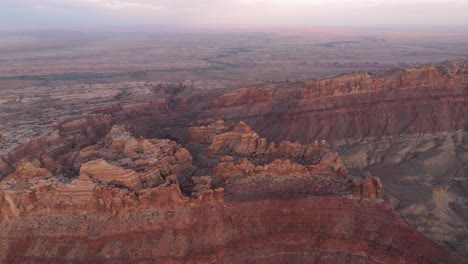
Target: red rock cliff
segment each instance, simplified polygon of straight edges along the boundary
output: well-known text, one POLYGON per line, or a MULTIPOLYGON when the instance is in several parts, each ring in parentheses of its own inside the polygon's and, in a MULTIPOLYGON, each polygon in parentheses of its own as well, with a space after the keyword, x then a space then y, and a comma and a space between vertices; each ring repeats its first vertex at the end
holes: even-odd
POLYGON ((461 62, 445 66, 397 71, 382 75, 354 74, 333 79, 303 83, 299 82, 273 85, 253 90, 246 89, 200 93, 195 95, 177 93, 173 97, 109 108, 84 118, 63 122, 48 136, 35 139, 16 148, 0 159, 0 168, 4 177, 0 183, 0 252, 0 261, 7 263, 68 262, 90 262, 233 263, 249 262, 262 263, 354 263, 456 263, 461 262, 447 251, 411 229, 395 214, 388 202, 382 201, 382 183, 375 177, 358 180, 352 178, 336 153, 329 149, 326 142, 352 141, 377 136, 445 131, 465 128, 467 65, 461 62), (188 123, 216 117, 225 121, 206 122, 188 129, 188 123), (112 127, 116 122, 131 126, 138 136, 133 135, 123 127, 112 127), (153 135, 171 139, 148 139, 153 135))

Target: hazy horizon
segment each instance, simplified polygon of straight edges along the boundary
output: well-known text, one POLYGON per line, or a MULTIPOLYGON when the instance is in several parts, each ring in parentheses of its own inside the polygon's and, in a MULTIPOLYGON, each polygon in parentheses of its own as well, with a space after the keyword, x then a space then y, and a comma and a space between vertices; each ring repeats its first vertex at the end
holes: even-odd
POLYGON ((212 26, 245 25, 249 24, 263 26, 296 26, 300 25, 325 26, 367 26, 371 27, 386 26, 403 26, 407 25, 418 26, 468 26, 468 1, 460 0, 437 1, 433 0, 389 0, 385 1, 373 0, 308 0, 291 0, 287 1, 273 0, 201 0, 197 1, 181 0, 74 0, 65 1, 53 0, 3 0, 3 5, 0 14, 0 24, 4 27, 90 26, 134 26, 149 25, 212 26))

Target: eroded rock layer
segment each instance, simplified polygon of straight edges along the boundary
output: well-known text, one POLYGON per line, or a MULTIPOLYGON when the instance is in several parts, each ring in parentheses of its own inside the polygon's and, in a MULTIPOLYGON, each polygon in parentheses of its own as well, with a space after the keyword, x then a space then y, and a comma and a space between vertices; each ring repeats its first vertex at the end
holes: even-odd
MULTIPOLYGON (((63 121, 51 129, 47 134, 1 152, 0 163, 0 246, 2 262, 93 262, 242 263, 462 263, 447 250, 412 229, 394 213, 391 204, 396 205, 413 227, 457 252, 462 252, 467 231, 463 208, 466 178, 447 176, 441 168, 454 166, 463 175, 467 156, 462 152, 467 141, 464 136, 468 77, 466 61, 383 73, 359 73, 318 81, 269 84, 261 87, 207 91, 185 91, 180 86, 177 91, 154 94, 143 100, 114 105, 83 117, 63 121), (420 134, 431 138, 426 142, 418 138, 416 148, 395 144, 403 137, 411 138, 420 134), (421 201, 429 191, 434 199, 434 207, 418 204, 408 197, 421 194, 421 201), (371 175, 355 178, 356 170, 369 168, 373 166, 371 175), (400 174, 417 170, 421 166, 424 176, 417 173, 400 178, 400 174), (345 158, 330 150, 330 146, 340 146, 345 158), (394 187, 401 183, 410 182, 401 193, 394 187), (406 161, 418 160, 413 167, 406 161), (386 175, 384 180, 372 176, 386 175), (452 188, 456 182, 457 197, 452 188), (384 190, 389 190, 390 196, 385 197, 384 190)), ((4 135, 0 141, 9 140, 4 135)))
POLYGON ((77 151, 59 156, 59 165, 48 156, 38 160, 21 160, 14 173, 2 180, 0 194, 0 248, 5 254, 0 257, 1 262, 93 262, 120 263, 124 262, 205 263, 228 263, 253 262, 258 263, 321 262, 344 263, 356 261, 367 263, 392 262, 410 263, 417 261, 424 263, 441 262, 458 263, 447 251, 411 229, 393 212, 390 203, 382 200, 382 186, 378 178, 371 177, 361 181, 352 179, 337 154, 328 149, 325 142, 304 146, 298 143, 283 142, 276 148, 273 143, 266 149, 267 142, 243 122, 226 129, 221 121, 207 122, 220 129, 191 128, 192 140, 188 148, 195 149, 212 162, 194 160, 188 150, 170 140, 134 138, 125 126, 114 126, 106 136, 96 144, 77 151), (73 179, 66 178, 59 167, 65 164, 79 167, 79 176, 73 179), (211 175, 197 176, 191 175, 206 172, 207 164, 215 164, 211 175), (183 194, 178 179, 185 179, 188 196, 183 194), (385 239, 386 232, 398 234, 385 239), (407 239, 418 242, 408 244, 407 239), (301 159, 302 165, 293 161, 301 159))
POLYGON ((254 263, 457 263, 456 259, 449 256, 446 250, 437 246, 420 234, 412 230, 396 215, 387 203, 360 202, 356 200, 339 197, 311 197, 297 200, 267 200, 252 202, 207 205, 202 207, 173 210, 150 210, 112 216, 83 215, 79 216, 43 216, 35 218, 22 218, 14 222, 0 224, 2 230, 0 241, 4 253, 0 257, 0 262, 11 263, 64 262, 85 263, 254 263), (21 235, 27 229, 29 234, 21 235))

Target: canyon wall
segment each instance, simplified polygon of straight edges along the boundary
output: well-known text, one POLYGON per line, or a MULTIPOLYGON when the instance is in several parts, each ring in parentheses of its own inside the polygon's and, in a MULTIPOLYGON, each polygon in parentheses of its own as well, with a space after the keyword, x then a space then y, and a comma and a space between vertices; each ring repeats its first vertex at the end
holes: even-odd
POLYGON ((447 248, 462 256, 468 252, 465 206, 468 193, 466 182, 466 105, 468 82, 468 62, 462 62, 379 73, 357 73, 324 80, 267 84, 254 89, 242 87, 211 90, 189 91, 180 87, 175 91, 160 92, 96 110, 86 116, 63 121, 55 125, 47 134, 1 152, 0 165, 1 182, 0 197, 0 246, 5 253, 1 262, 128 262, 207 263, 215 261, 222 263, 253 262, 258 263, 289 262, 338 263, 462 263, 460 259, 451 255, 447 248), (438 245, 414 230, 422 232, 436 241, 438 245), (403 216, 404 221, 394 212, 392 206, 403 216))
POLYGON ((252 202, 217 204, 188 209, 170 210, 150 210, 112 216, 83 215, 67 216, 45 216, 34 218, 22 218, 14 222, 1 223, 0 244, 4 253, 0 257, 0 261, 6 263, 70 262, 77 263, 151 263, 313 263, 461 263, 448 255, 446 250, 435 245, 425 237, 412 230, 393 212, 388 203, 375 203, 336 197, 312 197, 299 200, 267 200, 252 202))
POLYGON ((242 122, 226 128, 220 119, 201 127, 191 127, 188 132, 192 137, 187 149, 171 140, 135 138, 125 126, 113 126, 107 135, 93 145, 81 148, 77 153, 63 153, 56 158, 22 159, 16 167, 15 171, 2 180, 0 187, 0 250, 5 253, 0 256, 0 261, 6 263, 68 262, 87 263, 159 262, 164 263, 238 263, 242 262, 263 263, 287 263, 291 262, 336 263, 360 262, 367 263, 414 263, 459 263, 459 259, 450 255, 447 249, 439 246, 411 229, 395 213, 390 203, 382 199, 382 185, 376 176, 361 181, 350 177, 338 154, 328 149, 325 142, 306 145, 285 141, 275 147, 242 122), (60 167, 70 163, 79 168, 79 176, 72 179, 65 177, 68 171, 60 167), (211 163, 192 157, 188 149, 196 149, 210 159, 211 163), (210 176, 192 176, 205 172, 206 166, 217 163, 210 176), (183 186, 186 194, 182 193, 180 179, 192 182, 183 186))

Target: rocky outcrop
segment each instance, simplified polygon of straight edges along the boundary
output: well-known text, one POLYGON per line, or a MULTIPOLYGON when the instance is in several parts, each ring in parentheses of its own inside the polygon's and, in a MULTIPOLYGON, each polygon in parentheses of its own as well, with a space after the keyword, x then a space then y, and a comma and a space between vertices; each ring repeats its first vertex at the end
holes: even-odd
POLYGON ((52 174, 48 169, 41 167, 41 163, 37 160, 30 160, 24 159, 19 162, 19 163, 16 168, 14 175, 17 179, 22 179, 43 178, 52 176, 52 174))
POLYGON ((223 201, 223 189, 212 189, 209 184, 198 188, 191 198, 182 195, 178 179, 186 170, 191 168, 192 157, 188 151, 173 141, 141 138, 137 139, 123 126, 114 126, 103 140, 76 153, 65 154, 61 158, 65 160, 74 159, 73 164, 79 167, 79 176, 70 182, 61 175, 54 174, 43 166, 58 169, 54 160, 48 154, 42 157, 43 163, 37 160, 29 160, 25 159, 19 162, 14 173, 0 185, 0 211, 0 221, 22 217, 48 215, 114 214, 142 210, 162 210, 195 206, 201 206, 205 204, 223 201))
POLYGON ((81 173, 77 179, 68 184, 52 179, 40 181, 36 184, 20 191, 13 191, 19 187, 18 183, 10 184, 12 188, 6 189, 4 185, 0 193, 0 222, 16 220, 23 217, 55 215, 61 216, 92 215, 112 215, 149 210, 164 210, 205 205, 223 201, 223 189, 215 189, 209 188, 201 189, 191 197, 186 197, 182 195, 176 176, 169 176, 164 183, 157 187, 135 191, 115 187, 95 180, 86 173, 81 173))
POLYGON ((272 101, 273 97, 273 93, 274 89, 270 87, 259 89, 241 89, 233 92, 227 93, 220 97, 216 98, 210 103, 209 107, 212 109, 216 109, 224 107, 234 107, 246 105, 251 105, 256 107, 260 107, 264 103, 268 104, 272 101))
POLYGON ((190 153, 175 142, 168 140, 149 139, 141 138, 138 139, 132 136, 125 126, 114 126, 100 144, 87 147, 82 150, 76 155, 68 155, 74 159, 73 164, 74 169, 80 168, 91 175, 100 175, 99 168, 102 167, 104 171, 114 171, 115 175, 108 174, 113 180, 118 175, 128 180, 127 184, 123 184, 123 180, 119 180, 118 183, 133 189, 138 189, 142 186, 146 188, 154 187, 164 182, 165 177, 171 175, 183 175, 192 168, 192 157, 190 153), (105 160, 110 160, 118 166, 108 164, 105 160))
MULTIPOLYGON (((257 171, 270 171, 269 173, 279 174, 283 173, 283 176, 301 173, 309 174, 320 171, 333 171, 346 179, 347 171, 343 163, 337 153, 328 149, 325 141, 319 142, 315 140, 313 144, 303 145, 297 142, 283 141, 276 147, 274 143, 268 143, 266 139, 262 138, 246 124, 242 121, 237 124, 233 125, 229 131, 209 136, 213 140, 204 143, 209 144, 207 151, 213 155, 226 154, 249 158, 255 161, 262 160, 270 160, 274 166, 266 165, 265 169, 258 166, 257 171), (314 165, 307 167, 299 164, 309 164, 314 165), (275 168, 280 170, 275 172, 275 168)), ((236 167, 226 163, 220 163, 215 170, 221 170, 228 174, 230 169, 236 167)), ((253 164, 247 166, 248 161, 245 158, 242 163, 246 170, 250 171, 253 164)))
POLYGON ((390 88, 403 89, 410 89, 426 87, 434 89, 443 85, 452 85, 458 82, 467 82, 466 65, 461 64, 459 65, 448 65, 444 67, 426 66, 419 68, 403 69, 393 76, 372 76, 367 73, 350 74, 328 79, 307 82, 301 90, 300 95, 304 98, 312 99, 321 97, 340 96, 350 95, 364 93, 373 93, 390 88))
POLYGON ((398 79, 397 84, 400 87, 410 88, 417 87, 421 87, 443 85, 450 81, 450 76, 443 76, 441 72, 434 66, 427 66, 422 68, 412 69, 407 69, 403 70, 398 79))
POLYGON ((369 74, 365 73, 360 73, 358 74, 354 74, 346 75, 334 78, 316 81, 307 82, 301 90, 300 94, 303 98, 307 98, 311 99, 315 98, 331 96, 340 96, 344 95, 374 92, 381 90, 384 86, 384 82, 380 80, 373 79, 369 74))
POLYGON ((353 193, 354 197, 359 198, 374 200, 375 199, 382 199, 383 187, 379 178, 375 177, 368 177, 358 182, 354 182, 353 185, 354 192, 353 193))
POLYGON ((277 159, 269 163, 262 165, 258 165, 256 166, 245 158, 239 163, 235 163, 233 157, 225 156, 221 161, 214 169, 214 175, 226 178, 231 178, 239 176, 244 177, 266 176, 281 177, 293 177, 309 175, 314 175, 322 173, 333 173, 328 164, 319 164, 306 166, 292 162, 289 160, 283 160, 277 159))
POLYGON ((213 189, 212 182, 213 178, 209 176, 196 176, 191 178, 194 181, 195 185, 192 191, 190 202, 192 204, 200 204, 198 205, 209 204, 218 201, 224 201, 224 188, 219 188, 213 189))
POLYGON ((255 154, 259 155, 271 153, 272 149, 267 147, 267 143, 265 138, 260 138, 258 134, 253 131, 248 125, 243 122, 240 122, 232 128, 232 130, 228 132, 214 136, 209 147, 208 146, 208 151, 215 153, 228 153, 232 152, 242 156, 249 156, 255 154))
POLYGON ((23 217, 55 215, 61 216, 92 215, 112 215, 149 210, 163 210, 205 205, 211 203, 223 201, 222 190, 204 189, 199 191, 197 195, 192 198, 184 197, 181 192, 176 176, 168 176, 165 182, 158 187, 133 191, 126 188, 117 188, 102 181, 97 181, 86 172, 82 172, 79 177, 68 184, 54 179, 39 181, 34 185, 21 190, 15 191, 21 183, 10 183, 10 188, 3 187, 0 193, 0 221, 10 221, 23 217))
POLYGON ((214 136, 225 132, 226 128, 224 124, 224 120, 214 119, 216 120, 209 120, 200 124, 193 125, 188 128, 188 137, 190 141, 197 142, 204 144, 208 144, 213 141, 214 136))
POLYGON ((6 176, 7 172, 9 172, 13 171, 13 170, 12 166, 5 161, 0 157, 0 171, 2 171, 4 175, 0 175, 0 180, 5 174, 6 176))
POLYGON ((102 181, 107 183, 126 187, 132 190, 137 190, 141 189, 142 185, 140 179, 138 175, 135 171, 123 168, 109 164, 104 160, 95 160, 86 163, 82 165, 80 170, 80 174, 86 174, 94 179, 102 181))
POLYGON ((94 114, 85 117, 66 120, 58 124, 56 128, 44 136, 30 139, 30 140, 11 149, 6 153, 0 150, 0 160, 7 164, 11 165, 5 169, 0 170, 0 177, 8 175, 19 161, 24 158, 34 158, 39 159, 45 154, 55 157, 62 154, 72 152, 76 149, 79 149, 96 141, 107 133, 111 126, 112 122, 112 118, 110 115, 94 114))

